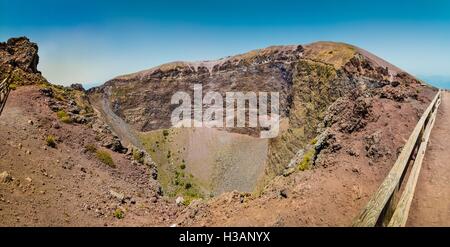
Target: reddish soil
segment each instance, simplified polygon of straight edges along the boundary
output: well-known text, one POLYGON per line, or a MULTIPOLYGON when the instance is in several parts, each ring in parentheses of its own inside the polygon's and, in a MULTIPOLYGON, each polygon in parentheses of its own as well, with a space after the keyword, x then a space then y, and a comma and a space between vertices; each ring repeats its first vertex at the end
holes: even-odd
POLYGON ((95 139, 96 133, 84 125, 60 123, 61 128, 57 129, 51 127, 51 123, 57 120, 56 114, 48 108, 46 98, 39 93, 37 86, 25 86, 12 91, 0 119, 0 173, 6 171, 15 179, 10 183, 0 183, 0 226, 54 226, 157 225, 167 226, 177 211, 177 206, 156 195, 155 185, 151 183, 149 171, 142 165, 134 165, 125 155, 105 150, 111 154, 117 168, 112 168, 100 162, 94 155, 83 151, 86 144, 100 145, 95 139), (56 148, 47 147, 46 142, 47 135, 52 135, 59 139, 56 148), (109 194, 111 189, 130 198, 123 203, 109 194), (118 207, 124 212, 124 219, 117 219, 112 214, 118 207), (158 197, 155 203, 153 197, 158 197))

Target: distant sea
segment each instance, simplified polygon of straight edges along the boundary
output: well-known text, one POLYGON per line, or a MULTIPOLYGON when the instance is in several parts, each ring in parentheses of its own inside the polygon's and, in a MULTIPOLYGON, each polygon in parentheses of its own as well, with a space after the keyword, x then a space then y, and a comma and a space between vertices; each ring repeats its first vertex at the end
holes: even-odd
POLYGON ((450 89, 450 78, 445 76, 418 76, 416 77, 431 85, 442 89, 450 89))
POLYGON ((85 90, 89 90, 88 89, 102 85, 104 83, 97 82, 93 82, 91 83, 82 83, 83 86, 85 90))
POLYGON ((439 82, 425 81, 428 83, 432 85, 433 86, 443 89, 450 89, 450 82, 439 82))

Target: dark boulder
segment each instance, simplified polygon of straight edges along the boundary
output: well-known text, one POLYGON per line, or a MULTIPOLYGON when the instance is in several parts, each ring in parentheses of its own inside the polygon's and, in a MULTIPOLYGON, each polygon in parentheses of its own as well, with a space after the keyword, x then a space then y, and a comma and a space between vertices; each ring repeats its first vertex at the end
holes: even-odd
POLYGON ((122 145, 122 144, 120 140, 117 136, 114 136, 110 138, 106 138, 104 141, 103 146, 115 152, 122 153, 127 153, 128 149, 122 145))

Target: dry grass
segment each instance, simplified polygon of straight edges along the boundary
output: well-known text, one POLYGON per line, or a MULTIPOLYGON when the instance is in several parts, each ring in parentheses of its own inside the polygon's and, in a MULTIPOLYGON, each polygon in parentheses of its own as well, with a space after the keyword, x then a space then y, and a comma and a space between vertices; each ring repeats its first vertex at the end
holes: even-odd
POLYGON ((342 43, 326 42, 318 42, 305 46, 305 53, 306 57, 312 60, 321 62, 333 65, 335 69, 339 69, 344 65, 355 55, 356 51, 355 47, 347 44, 342 43))
POLYGON ((96 157, 103 163, 113 168, 117 167, 116 166, 111 156, 107 151, 101 150, 97 150, 96 153, 96 157))
POLYGON ((47 146, 54 148, 56 147, 56 141, 54 136, 50 135, 48 137, 47 135, 46 142, 47 146))

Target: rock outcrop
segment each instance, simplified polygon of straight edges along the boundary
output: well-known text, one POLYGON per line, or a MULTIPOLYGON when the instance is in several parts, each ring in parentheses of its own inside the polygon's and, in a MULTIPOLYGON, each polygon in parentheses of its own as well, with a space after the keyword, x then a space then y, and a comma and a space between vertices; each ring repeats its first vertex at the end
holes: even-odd
POLYGON ((17 38, 12 38, 4 43, 0 43, 0 62, 2 65, 7 64, 11 65, 12 67, 16 67, 21 69, 25 72, 34 73, 38 73, 37 67, 39 60, 38 51, 38 47, 36 43, 30 42, 28 38, 24 37, 17 38))
POLYGON ((1 78, 8 76, 11 72, 12 76, 12 83, 20 85, 31 84, 45 82, 46 80, 41 74, 37 67, 38 63, 39 63, 38 48, 37 44, 32 42, 26 37, 20 37, 16 38, 11 38, 6 42, 0 42, 0 66, 1 78))

